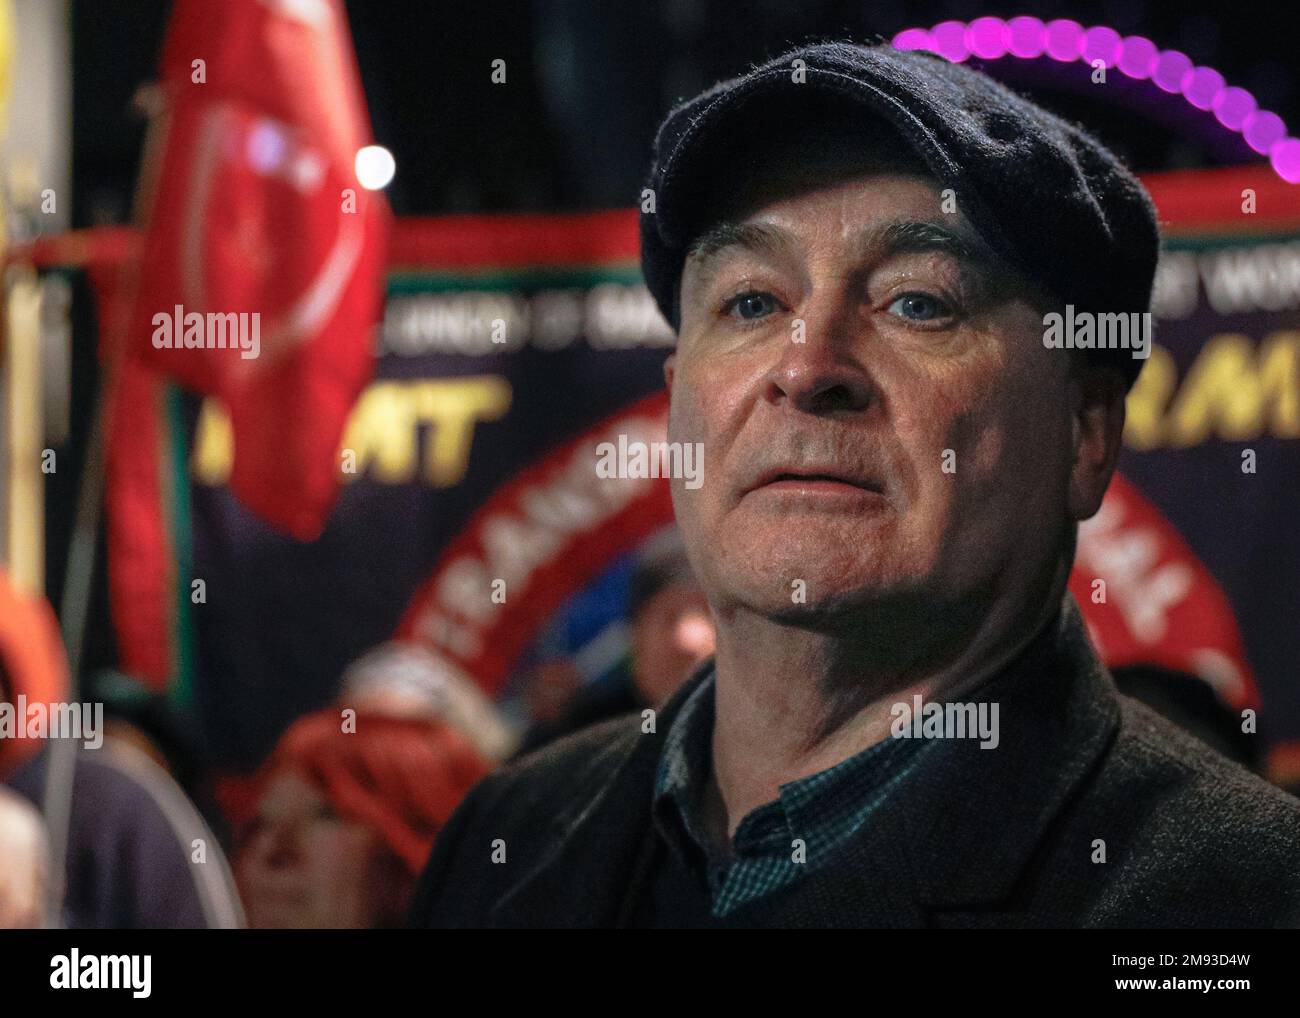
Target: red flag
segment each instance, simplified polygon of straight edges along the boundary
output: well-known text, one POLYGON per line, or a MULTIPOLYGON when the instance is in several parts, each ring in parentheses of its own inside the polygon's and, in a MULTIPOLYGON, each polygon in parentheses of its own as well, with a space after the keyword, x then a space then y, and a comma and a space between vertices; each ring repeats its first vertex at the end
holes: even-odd
POLYGON ((1120 474, 1114 475, 1099 512, 1080 526, 1076 557, 1069 583, 1094 643, 1107 666, 1155 665, 1202 677, 1233 710, 1259 706, 1259 695, 1230 602, 1213 576, 1162 513, 1120 474))
POLYGON ((340 0, 177 0, 162 59, 162 107, 141 193, 146 229, 129 350, 192 390, 221 398, 231 413, 235 450, 230 487, 253 511, 302 539, 320 532, 338 491, 338 445, 349 410, 373 371, 372 328, 379 313, 388 213, 382 198, 361 188, 353 172, 356 152, 371 141, 361 87, 340 0))

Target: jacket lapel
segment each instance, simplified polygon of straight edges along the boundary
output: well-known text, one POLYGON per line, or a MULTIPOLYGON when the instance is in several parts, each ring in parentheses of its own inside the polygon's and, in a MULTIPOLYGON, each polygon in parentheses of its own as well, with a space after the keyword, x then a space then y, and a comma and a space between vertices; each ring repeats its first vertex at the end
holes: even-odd
POLYGON ((929 913, 993 906, 1006 900, 1066 799, 1095 767, 1117 731, 1119 706, 1113 683, 1093 652, 1072 597, 1067 596, 1061 613, 1008 670, 972 694, 972 700, 999 704, 999 744, 982 750, 976 738, 937 740, 923 750, 927 754, 835 862, 809 878, 811 890, 802 904, 793 902, 788 917, 795 926, 926 926, 929 913))

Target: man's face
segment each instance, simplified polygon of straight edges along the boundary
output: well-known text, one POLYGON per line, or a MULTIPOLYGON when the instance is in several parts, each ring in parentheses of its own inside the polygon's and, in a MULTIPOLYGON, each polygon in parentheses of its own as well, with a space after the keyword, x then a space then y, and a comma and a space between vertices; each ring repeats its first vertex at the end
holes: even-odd
POLYGON ((715 608, 736 605, 789 618, 883 604, 985 604, 999 591, 1042 575, 1059 556, 1071 512, 1074 400, 1066 354, 1042 346, 1042 316, 989 261, 978 236, 959 212, 945 212, 939 186, 926 177, 890 172, 838 180, 816 190, 750 203, 698 245, 683 271, 679 347, 665 370, 671 392, 670 439, 704 444, 704 482, 696 491, 674 483, 674 508, 697 572, 715 608))

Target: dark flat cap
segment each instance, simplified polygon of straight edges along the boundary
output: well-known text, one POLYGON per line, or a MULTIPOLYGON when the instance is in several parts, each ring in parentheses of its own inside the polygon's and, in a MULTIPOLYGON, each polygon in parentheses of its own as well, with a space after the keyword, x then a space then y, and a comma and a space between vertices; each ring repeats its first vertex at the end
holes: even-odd
MULTIPOLYGON (((834 108, 839 116, 864 116, 886 124, 905 141, 941 186, 953 189, 959 207, 989 245, 1014 268, 1081 313, 1148 312, 1159 246, 1156 211, 1145 189, 1111 152, 1082 129, 1046 111, 974 69, 922 51, 901 51, 887 45, 825 43, 798 48, 674 107, 658 130, 649 187, 655 193, 654 211, 641 213, 642 268, 648 287, 674 330, 680 327, 679 293, 682 268, 692 240, 710 223, 701 196, 742 171, 729 157, 733 147, 720 141, 763 126, 782 128, 779 120, 834 108)), ((1126 350, 1095 351, 1120 366, 1131 384, 1143 362, 1126 350)))

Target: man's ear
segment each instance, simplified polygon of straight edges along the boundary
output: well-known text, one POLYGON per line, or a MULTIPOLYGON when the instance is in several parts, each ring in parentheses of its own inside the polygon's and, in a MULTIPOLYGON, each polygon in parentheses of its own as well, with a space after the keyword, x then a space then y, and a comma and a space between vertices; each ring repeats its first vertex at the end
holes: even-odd
POLYGON ((1070 480, 1069 507, 1073 519, 1082 521, 1089 518, 1097 512, 1116 465, 1124 432, 1126 384, 1119 370, 1109 367, 1081 366, 1072 380, 1071 397, 1074 410, 1072 429, 1073 461, 1070 480))
POLYGON ((665 383, 668 393, 671 394, 675 369, 675 353, 669 355, 664 362, 663 369, 665 383))

